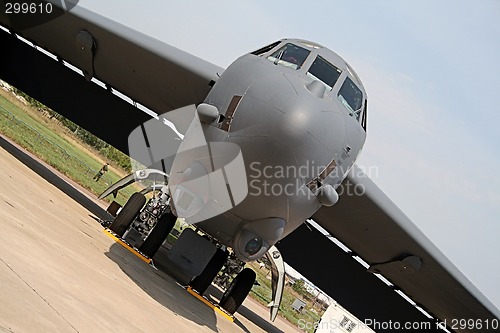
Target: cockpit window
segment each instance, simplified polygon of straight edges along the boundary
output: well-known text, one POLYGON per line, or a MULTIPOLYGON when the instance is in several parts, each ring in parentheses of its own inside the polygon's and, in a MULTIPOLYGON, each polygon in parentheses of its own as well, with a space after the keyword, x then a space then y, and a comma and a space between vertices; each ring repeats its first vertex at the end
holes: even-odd
POLYGON ((315 80, 318 80, 324 83, 331 90, 337 81, 342 72, 342 71, 335 66, 330 63, 320 56, 317 56, 314 62, 311 66, 307 74, 309 76, 315 80))
POLYGON ((363 98, 363 93, 354 83, 348 76, 343 83, 340 89, 338 94, 338 98, 351 113, 353 115, 359 120, 363 98))
POLYGON ((256 55, 261 55, 265 53, 270 51, 279 44, 280 44, 280 41, 278 41, 276 42, 271 44, 257 50, 251 53, 251 54, 256 55))
POLYGON ((310 51, 306 49, 290 43, 288 43, 282 47, 267 58, 275 64, 278 64, 295 69, 300 69, 302 65, 310 53, 310 51))

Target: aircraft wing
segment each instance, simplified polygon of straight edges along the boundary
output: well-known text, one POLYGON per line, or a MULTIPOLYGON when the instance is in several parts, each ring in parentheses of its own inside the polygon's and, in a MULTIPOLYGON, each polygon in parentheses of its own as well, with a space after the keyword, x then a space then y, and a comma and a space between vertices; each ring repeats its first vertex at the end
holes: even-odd
MULTIPOLYGON (((52 53, 58 60, 42 59, 30 50, 16 42, 20 39, 2 31, 2 46, 0 72, 2 78, 79 124, 85 121, 79 114, 85 114, 86 118, 100 119, 104 117, 109 129, 113 117, 123 117, 120 121, 124 123, 123 134, 119 133, 120 140, 126 139, 130 131, 148 118, 127 113, 120 113, 117 109, 131 109, 101 100, 95 91, 86 92, 91 84, 85 85, 86 80, 97 79, 113 90, 117 91, 158 114, 189 105, 201 103, 223 70, 217 66, 79 6, 73 8, 63 14, 63 10, 53 5, 54 11, 61 11, 61 15, 45 23, 38 24, 27 22, 31 19, 29 15, 22 16, 23 24, 18 24, 13 17, 9 17, 4 13, 0 13, 0 24, 9 29, 13 33, 52 53), (59 68, 62 61, 76 67, 85 78, 70 79, 68 74, 61 72, 59 68), (61 105, 63 99, 69 95, 73 96, 66 105, 61 105), (92 109, 98 109, 94 117, 89 115, 92 109), (86 104, 85 110, 77 104, 86 104), (34 83, 23 77, 38 81, 34 83), (78 112, 68 110, 81 108, 78 112)), ((120 131, 117 127, 112 128, 114 133, 96 130, 94 124, 83 125, 101 138, 111 143, 120 141, 109 137, 120 131)), ((107 91, 99 86, 101 96, 107 91)))
MULTIPOLYGON (((345 193, 357 191, 363 195, 341 195, 338 203, 331 207, 323 207, 312 216, 313 220, 352 251, 351 256, 360 256, 369 266, 364 272, 381 274, 394 285, 393 289, 400 290, 435 318, 447 324, 450 328, 465 332, 474 331, 495 331, 498 326, 499 310, 470 282, 381 190, 355 165, 344 182, 343 187, 345 193), (464 329, 452 323, 462 320, 477 320, 483 324, 493 322, 496 326, 489 327, 482 325, 482 329, 469 323, 464 329)), ((387 307, 388 299, 369 300, 370 294, 360 295, 361 303, 369 303, 373 301, 381 307, 387 307)), ((319 286, 336 283, 331 279, 323 281, 328 274, 308 277, 319 286)), ((320 256, 324 267, 328 266, 334 253, 330 252, 320 256)), ((345 288, 353 288, 351 295, 362 290, 362 285, 348 287, 351 281, 347 281, 345 288)), ((347 267, 336 267, 341 274, 350 274, 347 267)), ((295 260, 292 266, 302 272, 300 260, 295 260)), ((286 252, 279 246, 286 262, 290 262, 286 252)), ((369 317, 369 311, 364 313, 365 319, 377 317, 369 317)), ((308 244, 313 250, 316 245, 308 244)), ((393 313, 393 319, 397 317, 397 313, 393 313)), ((350 280, 356 280, 353 274, 350 280)), ((337 298, 334 291, 332 297, 337 298)), ((395 307, 394 312, 400 311, 395 307)))
POLYGON ((70 11, 50 21, 19 32, 24 37, 86 72, 89 77, 95 77, 136 101, 160 114, 187 105, 201 103, 206 96, 217 77, 223 70, 217 66, 97 14, 77 5, 70 11))

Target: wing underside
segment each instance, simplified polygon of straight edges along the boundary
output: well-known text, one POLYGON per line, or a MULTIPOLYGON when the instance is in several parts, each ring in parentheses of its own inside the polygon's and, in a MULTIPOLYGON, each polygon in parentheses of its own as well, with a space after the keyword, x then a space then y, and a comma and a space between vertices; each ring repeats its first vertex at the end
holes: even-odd
MULTIPOLYGON (((77 6, 71 10, 48 22, 22 30, 16 30, 16 26, 4 15, 0 14, 0 24, 9 31, 0 30, 2 50, 0 54, 0 77, 112 144, 125 151, 128 133, 150 117, 139 110, 136 106, 142 106, 158 114, 189 105, 201 103, 224 69, 81 7, 77 6), (124 103, 112 91, 128 98, 130 103, 124 103), (76 73, 62 64, 70 64, 76 73), (99 85, 88 81, 98 80, 99 85), (21 39, 29 41, 31 45, 24 43, 21 39)), ((54 6, 54 10, 63 10, 54 6)))
MULTIPOLYGON (((390 287, 380 281, 371 287, 400 290, 419 306, 436 319, 450 326, 453 320, 468 319, 480 320, 484 323, 498 320, 499 312, 491 302, 461 274, 458 270, 439 250, 355 164, 344 183, 344 188, 355 188, 362 189, 363 195, 343 195, 335 206, 322 208, 311 218, 331 235, 347 246, 352 251, 348 256, 359 256, 368 264, 368 268, 360 269, 367 275, 380 274, 392 284, 390 287)), ((373 306, 386 303, 384 299, 371 300, 367 290, 364 302, 373 302, 373 306)), ((346 288, 352 288, 352 294, 356 293, 356 284, 346 281, 346 288)), ((360 311, 365 319, 372 318, 369 311, 360 311)), ((318 277, 319 286, 330 283, 318 277)), ((351 274, 342 267, 337 267, 342 274, 351 274)), ((280 248, 286 261, 288 262, 287 252, 280 248)), ((399 311, 393 308, 395 318, 399 311)), ((330 256, 339 256, 331 251, 330 256)), ((465 329, 460 332, 476 331, 465 329)), ((368 278, 360 274, 360 279, 368 278)), ((356 283, 366 283, 359 279, 356 283)), ((321 254, 323 258, 329 254, 321 254)), ((371 297, 386 297, 381 295, 371 297)), ((483 331, 487 331, 483 325, 483 331)), ((301 271, 300 267, 295 268, 301 271)))

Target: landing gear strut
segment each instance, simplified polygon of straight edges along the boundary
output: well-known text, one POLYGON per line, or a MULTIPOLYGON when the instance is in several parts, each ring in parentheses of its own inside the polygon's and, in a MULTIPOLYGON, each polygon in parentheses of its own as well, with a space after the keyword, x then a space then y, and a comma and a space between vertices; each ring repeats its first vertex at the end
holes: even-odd
MULTIPOLYGON (((218 247, 215 240, 200 242, 201 236, 191 229, 186 229, 172 248, 168 253, 168 257, 172 264, 178 266, 176 271, 180 277, 176 277, 180 281, 184 279, 183 285, 189 284, 190 289, 195 290, 200 296, 206 291, 212 282, 218 283, 223 282, 225 290, 218 306, 231 315, 235 313, 248 295, 256 279, 256 273, 248 267, 241 270, 243 262, 229 259, 229 253, 227 249, 218 247), (217 275, 224 265, 231 271, 230 276, 239 271, 231 283, 222 275, 217 275)), ((128 245, 139 250, 142 255, 149 260, 155 255, 173 228, 177 218, 171 211, 169 206, 170 202, 168 189, 166 182, 162 184, 156 184, 142 192, 134 193, 109 227, 119 238, 123 238, 128 245), (145 193, 154 192, 153 197, 146 202, 145 193)), ((144 169, 125 177, 105 191, 99 198, 114 193, 137 180, 144 179, 156 174, 167 177, 167 175, 152 169, 144 169)), ((277 313, 281 293, 273 289, 273 298, 278 293, 278 302, 273 302, 274 318, 277 313)))

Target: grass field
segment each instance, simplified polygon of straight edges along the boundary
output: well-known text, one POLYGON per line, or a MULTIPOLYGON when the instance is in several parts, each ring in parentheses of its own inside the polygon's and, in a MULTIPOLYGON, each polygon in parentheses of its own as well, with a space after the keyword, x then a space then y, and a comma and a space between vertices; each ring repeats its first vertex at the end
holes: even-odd
MULTIPOLYGON (((297 326, 300 319, 303 319, 308 322, 315 322, 319 321, 324 311, 319 306, 315 307, 313 306, 312 295, 307 295, 298 293, 290 286, 286 284, 280 308, 280 315, 282 316, 293 324, 297 326), (298 312, 292 308, 292 303, 298 298, 306 302, 306 306, 302 312, 298 312)), ((253 269, 257 274, 257 282, 261 285, 252 287, 250 295, 262 304, 267 306, 271 300, 271 288, 270 271, 266 268, 260 268, 259 264, 255 262, 246 264, 253 269)), ((306 331, 311 333, 315 330, 312 328, 306 331)))
MULTIPOLYGON (((100 194, 111 184, 124 176, 126 172, 111 164, 109 170, 99 182, 95 182, 92 178, 105 162, 106 158, 91 148, 79 142, 68 129, 64 127, 55 120, 28 106, 17 100, 13 94, 0 89, 0 132, 14 141, 35 155, 96 195, 100 194)), ((127 199, 138 188, 130 187, 119 192, 116 201, 123 205, 127 199)))

